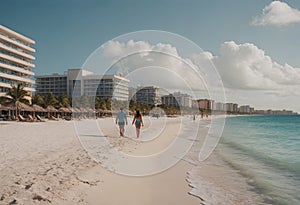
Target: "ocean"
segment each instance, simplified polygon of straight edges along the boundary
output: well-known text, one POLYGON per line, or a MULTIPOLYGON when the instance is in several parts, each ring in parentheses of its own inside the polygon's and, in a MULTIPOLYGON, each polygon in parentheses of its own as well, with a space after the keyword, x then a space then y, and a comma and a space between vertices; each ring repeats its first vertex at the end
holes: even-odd
MULTIPOLYGON (((217 201, 212 203, 214 193, 214 189, 208 190, 205 195, 205 186, 213 184, 216 186, 227 183, 228 191, 224 187, 223 194, 217 193, 223 202, 227 200, 226 204, 263 204, 286 205, 300 205, 300 115, 266 115, 264 116, 242 116, 226 118, 226 121, 223 133, 215 152, 219 159, 223 160, 222 169, 215 173, 224 176, 219 179, 216 176, 207 183, 208 177, 204 177, 205 171, 209 170, 207 167, 210 166, 210 170, 217 170, 220 166, 220 162, 213 160, 199 164, 197 168, 190 173, 190 181, 194 189, 193 194, 203 198, 203 193, 206 197, 206 204, 221 204, 217 201), (232 199, 241 195, 245 195, 238 202, 232 199), (241 191, 245 183, 248 187, 246 191, 241 191), (250 200, 245 203, 245 199, 250 200), (232 200, 227 197, 230 195, 232 200), (227 171, 230 169, 234 171, 227 171), (255 200, 251 201, 254 197, 255 200)), ((214 173, 212 171, 209 177, 214 173)))

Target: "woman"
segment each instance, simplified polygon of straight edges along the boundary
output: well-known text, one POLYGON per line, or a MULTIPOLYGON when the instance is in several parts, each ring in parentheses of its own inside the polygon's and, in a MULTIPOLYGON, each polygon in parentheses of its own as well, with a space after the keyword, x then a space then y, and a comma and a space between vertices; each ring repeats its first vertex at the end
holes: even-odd
POLYGON ((137 110, 133 120, 132 122, 132 126, 135 122, 136 132, 137 138, 139 138, 140 132, 141 125, 142 126, 144 126, 142 118, 142 115, 141 115, 139 110, 137 110))

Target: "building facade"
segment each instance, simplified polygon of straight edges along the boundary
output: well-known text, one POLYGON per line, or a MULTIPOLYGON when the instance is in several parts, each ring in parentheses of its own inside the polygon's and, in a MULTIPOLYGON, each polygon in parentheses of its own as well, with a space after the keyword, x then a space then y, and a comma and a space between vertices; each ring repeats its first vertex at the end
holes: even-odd
POLYGON ((171 104, 171 106, 188 107, 192 107, 192 100, 191 96, 187 94, 183 94, 179 92, 175 92, 175 93, 163 96, 162 96, 161 100, 162 104, 170 106, 171 104))
POLYGON ((81 69, 68 69, 63 75, 56 74, 41 76, 36 76, 36 94, 46 95, 51 92, 58 97, 65 93, 70 99, 74 96, 85 96, 98 97, 102 99, 110 98, 122 101, 127 101, 129 93, 128 86, 129 80, 119 76, 115 75, 106 75, 102 76, 100 75, 96 75, 91 72, 81 69))
POLYGON ((136 93, 136 102, 139 103, 143 103, 149 105, 157 105, 161 103, 160 101, 159 92, 159 88, 157 87, 151 86, 148 86, 144 87, 138 87, 136 93))
POLYGON ((248 105, 243 105, 239 107, 239 112, 243 114, 250 114, 251 110, 250 106, 248 105))
POLYGON ((43 96, 47 96, 49 93, 53 93, 54 95, 58 97, 62 95, 63 94, 67 95, 67 75, 61 75, 56 73, 51 75, 36 76, 36 94, 39 94, 43 96))
POLYGON ((31 96, 34 90, 32 87, 35 81, 31 79, 34 75, 32 70, 35 66, 32 62, 36 58, 32 55, 35 51, 35 49, 31 47, 35 44, 35 41, 0 24, 0 96, 4 96, 8 92, 12 85, 23 84, 24 88, 31 96))
POLYGON ((215 105, 215 110, 218 111, 225 112, 226 110, 226 104, 221 102, 216 102, 215 105))
POLYGON ((196 105, 196 107, 197 105, 199 109, 204 110, 211 110, 215 109, 216 105, 215 107, 215 102, 214 100, 204 99, 199 99, 195 102, 197 102, 196 105))

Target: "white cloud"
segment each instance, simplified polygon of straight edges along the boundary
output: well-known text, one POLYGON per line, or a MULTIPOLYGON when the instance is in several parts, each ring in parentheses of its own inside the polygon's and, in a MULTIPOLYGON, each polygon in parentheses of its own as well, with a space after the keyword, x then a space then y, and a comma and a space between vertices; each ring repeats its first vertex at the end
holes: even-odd
POLYGON ((253 25, 260 25, 267 26, 265 25, 276 26, 282 26, 291 24, 296 23, 300 23, 300 11, 294 8, 290 7, 287 3, 279 1, 273 1, 263 9, 263 13, 259 16, 255 17, 252 22, 253 25))
POLYGON ((167 89, 171 88, 176 89, 184 88, 186 90, 191 89, 206 90, 203 80, 197 71, 193 70, 192 66, 194 66, 189 59, 185 59, 178 54, 176 47, 169 44, 159 43, 153 44, 143 41, 137 41, 129 40, 128 42, 110 41, 102 47, 104 55, 109 58, 112 58, 114 62, 114 73, 127 77, 133 85, 147 85, 151 84, 167 89))
POLYGON ((160 43, 153 45, 147 42, 133 41, 129 41, 126 43, 112 42, 104 46, 103 52, 108 56, 116 59, 123 58, 115 64, 117 72, 121 73, 135 83, 142 85, 156 85, 167 90, 171 88, 185 92, 190 86, 193 91, 200 90, 201 97, 207 97, 207 91, 205 86, 215 85, 220 87, 218 76, 211 76, 209 70, 217 68, 226 89, 226 98, 233 102, 251 104, 258 108, 265 107, 272 108, 271 104, 278 108, 292 108, 295 110, 300 110, 295 103, 299 99, 300 93, 300 69, 287 64, 280 64, 276 62, 261 49, 255 45, 250 43, 238 44, 232 41, 224 42, 220 47, 220 51, 219 55, 214 55, 209 52, 202 52, 185 58, 179 55, 176 48, 172 45, 160 43), (141 49, 145 49, 145 53, 141 53, 141 49), (210 85, 208 81, 215 83, 210 85), (192 70, 197 67, 197 71, 192 70))
POLYGON ((208 77, 202 68, 207 67, 212 70, 215 65, 222 78, 224 85, 229 88, 252 90, 280 90, 284 86, 300 86, 300 68, 295 68, 287 64, 282 65, 272 60, 270 56, 266 55, 264 51, 251 43, 237 44, 233 41, 224 42, 220 48, 220 54, 216 56, 209 52, 204 52, 193 55, 188 58, 184 58, 179 55, 176 48, 169 44, 160 43, 153 45, 147 42, 141 41, 133 41, 131 40, 126 43, 122 43, 117 41, 111 41, 102 48, 105 55, 119 59, 114 66, 117 73, 127 75, 131 72, 136 72, 137 69, 149 67, 158 69, 163 68, 170 70, 170 75, 166 77, 158 75, 155 71, 152 77, 150 73, 143 78, 165 78, 166 81, 173 78, 184 77, 185 80, 191 83, 195 81, 199 81, 197 74, 208 77), (192 67, 197 67, 198 71, 193 71, 192 67))
POLYGON ((223 82, 226 87, 239 89, 254 90, 280 90, 284 87, 291 86, 299 87, 300 83, 300 68, 295 68, 287 64, 282 65, 272 60, 264 51, 253 44, 247 43, 238 45, 233 41, 222 43, 219 56, 213 56, 211 59, 222 77, 223 82))

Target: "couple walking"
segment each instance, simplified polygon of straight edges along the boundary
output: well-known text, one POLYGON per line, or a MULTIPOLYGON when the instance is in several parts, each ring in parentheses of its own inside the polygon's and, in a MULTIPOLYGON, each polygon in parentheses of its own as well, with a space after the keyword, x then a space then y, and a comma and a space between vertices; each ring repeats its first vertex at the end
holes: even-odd
MULTIPOLYGON (((120 132, 120 136, 124 136, 125 130, 125 123, 128 124, 127 121, 126 113, 123 110, 123 108, 120 108, 120 110, 117 114, 116 120, 116 124, 120 125, 119 126, 120 132)), ((139 111, 140 110, 136 110, 136 112, 132 122, 132 125, 135 124, 136 130, 136 135, 138 139, 140 135, 140 130, 141 126, 144 126, 142 118, 142 116, 139 111)))

